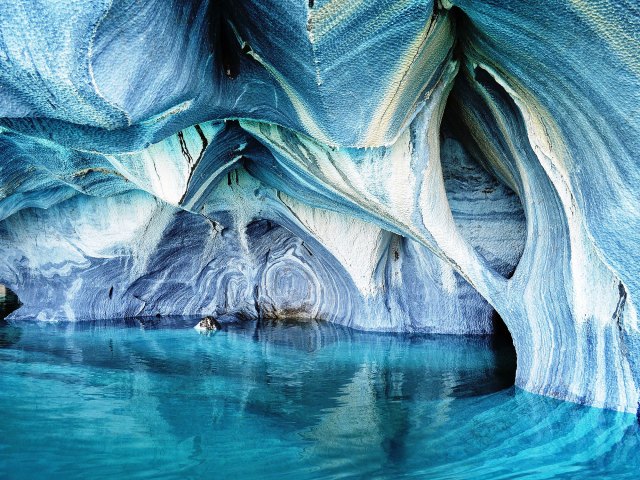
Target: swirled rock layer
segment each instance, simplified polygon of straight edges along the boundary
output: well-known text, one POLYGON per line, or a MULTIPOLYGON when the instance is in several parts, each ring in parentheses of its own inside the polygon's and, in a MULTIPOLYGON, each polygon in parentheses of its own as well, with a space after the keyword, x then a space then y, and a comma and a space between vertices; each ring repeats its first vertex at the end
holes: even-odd
POLYGON ((359 2, 338 0, 58 1, 2 3, 0 12, 0 282, 18 294, 22 305, 11 317, 47 320, 175 315, 234 315, 245 318, 317 318, 366 330, 468 334, 490 334, 497 314, 510 330, 518 355, 517 385, 533 392, 607 408, 637 412, 640 380, 640 335, 635 304, 640 293, 640 189, 640 114, 640 13, 633 2, 594 1, 386 0, 359 2))

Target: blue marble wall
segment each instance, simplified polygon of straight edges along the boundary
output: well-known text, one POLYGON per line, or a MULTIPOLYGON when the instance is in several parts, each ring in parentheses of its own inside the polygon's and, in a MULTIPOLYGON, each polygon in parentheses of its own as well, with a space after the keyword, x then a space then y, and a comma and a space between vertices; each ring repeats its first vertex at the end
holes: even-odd
POLYGON ((0 3, 0 281, 18 294, 23 304, 11 317, 48 320, 190 314, 232 314, 247 318, 318 318, 366 330, 489 334, 496 311, 510 330, 518 353, 517 384, 529 391, 603 407, 636 412, 640 379, 640 339, 635 302, 640 290, 637 247, 640 242, 639 179, 640 13, 633 2, 594 1, 378 0, 364 3, 344 0, 58 1, 0 3))

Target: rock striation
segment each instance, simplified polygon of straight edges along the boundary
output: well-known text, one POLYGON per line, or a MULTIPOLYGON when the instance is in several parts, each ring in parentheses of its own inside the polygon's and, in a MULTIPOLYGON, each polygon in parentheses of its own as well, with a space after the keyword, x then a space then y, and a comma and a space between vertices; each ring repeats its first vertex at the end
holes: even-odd
POLYGON ((103 319, 185 314, 277 319, 296 318, 322 319, 364 330, 466 334, 490 334, 498 314, 512 335, 518 356, 517 385, 532 392, 606 408, 637 412, 640 386, 640 334, 635 303, 640 293, 640 197, 640 114, 640 68, 639 51, 640 12, 632 2, 595 1, 379 0, 364 3, 341 0, 150 0, 144 1, 63 0, 42 3, 6 2, 0 6, 0 280, 17 294, 22 304, 12 319, 103 319))

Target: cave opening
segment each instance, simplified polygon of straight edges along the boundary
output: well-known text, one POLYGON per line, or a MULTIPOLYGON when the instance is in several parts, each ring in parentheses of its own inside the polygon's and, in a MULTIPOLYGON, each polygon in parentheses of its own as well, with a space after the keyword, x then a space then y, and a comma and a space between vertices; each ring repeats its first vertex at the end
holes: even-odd
POLYGON ((487 267, 495 271, 508 280, 513 275, 524 251, 527 233, 527 226, 525 212, 518 194, 486 167, 487 162, 480 158, 482 151, 474 146, 469 127, 462 123, 462 113, 456 111, 458 101, 451 98, 446 107, 441 132, 441 157, 444 185, 452 216, 459 232, 476 251, 487 267))
POLYGON ((460 68, 446 102, 440 130, 442 172, 449 206, 458 231, 476 251, 486 267, 508 279, 512 277, 523 254, 527 236, 527 219, 517 180, 511 170, 509 159, 502 157, 506 151, 501 131, 496 124, 487 101, 477 93, 476 85, 483 85, 487 78, 495 82, 489 73, 468 58, 465 51, 468 47, 468 35, 474 28, 472 21, 458 7, 453 7, 450 12, 456 23, 456 41, 452 56, 459 62, 460 68))
POLYGON ((495 370, 495 374, 499 381, 506 386, 512 386, 515 384, 517 364, 517 354, 511 333, 498 312, 493 310, 492 321, 493 333, 491 337, 491 347, 496 357, 495 370))
POLYGON ((3 322, 6 317, 20 306, 20 302, 17 295, 11 290, 3 284, 0 284, 0 322, 3 322))
MULTIPOLYGON (((527 227, 523 206, 518 195, 485 166, 477 156, 482 154, 480 149, 472 149, 470 143, 471 133, 461 120, 460 113, 455 110, 458 100, 450 98, 446 107, 441 132, 441 156, 443 179, 449 205, 456 227, 465 240, 474 248, 487 268, 492 269, 507 279, 511 278, 516 269, 525 246, 527 227)), ((494 310, 491 317, 492 334, 489 346, 495 356, 495 380, 505 388, 513 386, 516 378, 517 356, 511 333, 498 312, 494 310)))
MULTIPOLYGON (((487 268, 493 269, 507 279, 511 278, 516 269, 524 249, 527 232, 526 220, 522 204, 516 193, 485 168, 468 152, 460 139, 466 135, 457 130, 452 118, 453 113, 445 111, 445 118, 441 132, 441 156, 443 177, 447 198, 456 227, 465 240, 472 245, 487 268)), ((517 356, 512 336, 508 328, 498 312, 494 310, 491 317, 492 332, 490 346, 495 356, 495 374, 497 382, 506 388, 515 385, 517 362, 517 356)))
MULTIPOLYGON (((524 251, 527 235, 527 221, 524 206, 520 197, 517 184, 508 174, 509 169, 500 164, 500 158, 482 135, 486 133, 478 126, 491 117, 489 107, 475 92, 470 83, 475 82, 481 83, 489 73, 477 66, 472 73, 467 70, 470 64, 465 54, 468 32, 473 28, 473 24, 463 11, 454 6, 450 12, 455 21, 457 38, 454 47, 453 57, 459 62, 460 68, 452 90, 447 98, 440 129, 440 153, 443 179, 450 210, 459 233, 475 250, 486 268, 494 271, 507 279, 512 278, 524 251)), ((514 386, 516 376, 517 354, 511 333, 499 313, 494 309, 491 315, 492 332, 490 346, 496 357, 495 373, 499 382, 506 386, 514 386)), ((492 139, 498 142, 502 139, 492 139)))

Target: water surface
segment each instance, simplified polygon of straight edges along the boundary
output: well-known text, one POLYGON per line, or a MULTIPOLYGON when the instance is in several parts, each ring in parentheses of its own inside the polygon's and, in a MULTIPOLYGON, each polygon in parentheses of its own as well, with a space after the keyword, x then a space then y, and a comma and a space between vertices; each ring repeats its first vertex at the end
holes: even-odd
POLYGON ((297 478, 440 478, 444 479, 555 478, 637 478, 640 467, 640 435, 635 417, 548 399, 513 389, 513 359, 506 350, 496 349, 490 338, 367 334, 323 323, 246 323, 225 326, 225 330, 208 336, 192 330, 193 318, 134 321, 43 324, 27 322, 0 325, 0 478, 297 478))

